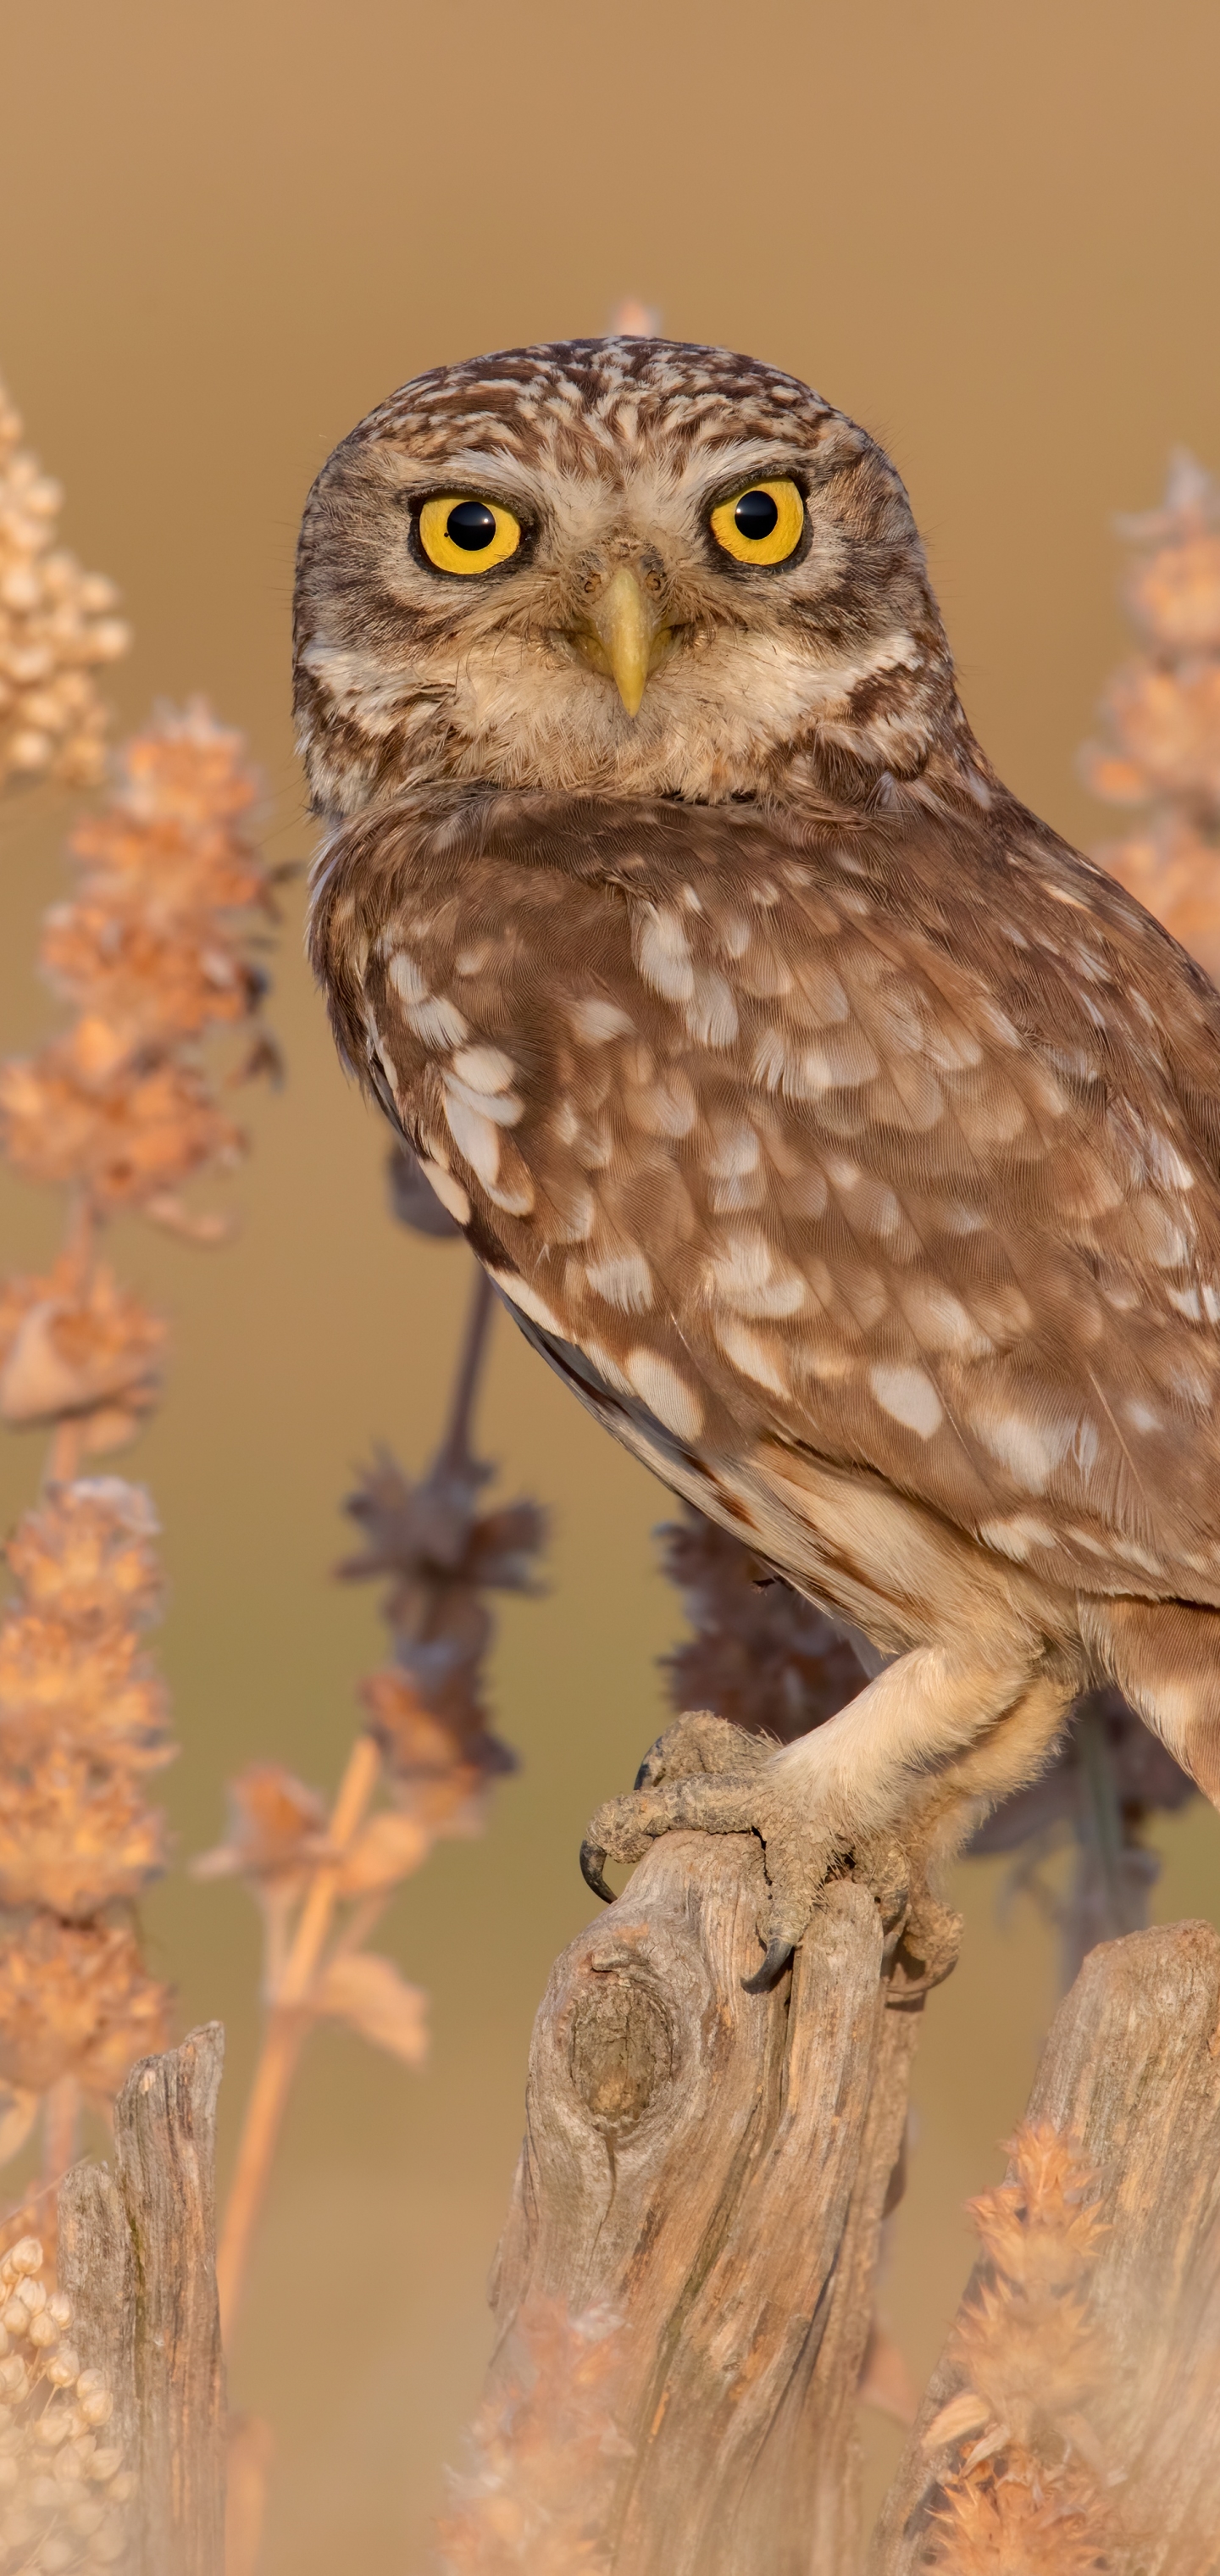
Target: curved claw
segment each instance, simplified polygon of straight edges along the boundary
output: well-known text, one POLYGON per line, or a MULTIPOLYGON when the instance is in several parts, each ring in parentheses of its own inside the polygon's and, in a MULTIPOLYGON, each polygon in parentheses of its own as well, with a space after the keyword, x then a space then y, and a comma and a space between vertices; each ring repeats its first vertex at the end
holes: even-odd
POLYGON ((774 1936, 770 1941, 764 1960, 754 1975, 742 1981, 743 1990, 750 1994, 766 1994, 774 1988, 793 1959, 795 1947, 793 1942, 774 1936))
POLYGON ((582 1875, 589 1888, 606 1903, 614 1903, 615 1893, 604 1877, 602 1866, 607 1856, 604 1848, 586 1839, 580 1847, 580 1866, 582 1875))

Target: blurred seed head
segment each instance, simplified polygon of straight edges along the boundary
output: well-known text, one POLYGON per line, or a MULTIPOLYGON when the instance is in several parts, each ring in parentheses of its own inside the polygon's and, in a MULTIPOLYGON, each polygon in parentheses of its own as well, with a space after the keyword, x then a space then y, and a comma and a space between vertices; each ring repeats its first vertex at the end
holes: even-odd
POLYGON ((98 2438, 113 2414, 113 2398, 101 2372, 84 2368, 70 2340, 72 2305, 62 2293, 47 2294, 42 2243, 27 2235, 0 2257, 0 2316, 11 2348, 0 2366, 0 2576, 93 2576, 120 2566, 128 2547, 128 2512, 136 2484, 118 2445, 98 2438))
POLYGON ((1118 533, 1130 551, 1122 590, 1142 651, 1112 677, 1102 700, 1100 734, 1081 751, 1081 773, 1094 794, 1110 803, 1144 809, 1143 818, 1125 838, 1101 846, 1095 855, 1215 976, 1220 975, 1220 487, 1187 451, 1178 449, 1172 458, 1162 507, 1117 521, 1118 533))
POLYGON ((72 555, 56 545, 56 529, 63 493, 22 444, 22 423, 0 385, 0 789, 50 778, 74 788, 96 785, 104 773, 109 710, 97 689, 96 673, 128 650, 131 632, 117 616, 118 592, 105 577, 83 572, 72 555))

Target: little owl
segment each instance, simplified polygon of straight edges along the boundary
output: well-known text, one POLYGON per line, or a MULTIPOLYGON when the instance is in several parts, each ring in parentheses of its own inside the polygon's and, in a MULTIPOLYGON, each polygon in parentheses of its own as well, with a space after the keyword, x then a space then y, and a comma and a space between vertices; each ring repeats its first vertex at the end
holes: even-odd
POLYGON ((853 1633, 874 1677, 842 1713, 783 1750, 757 1749, 706 1720, 681 1722, 591 1825, 585 1871, 603 1894, 605 1856, 634 1861, 669 1826, 757 1832, 765 1845, 771 1936, 755 1987, 782 1973, 828 1872, 880 1847, 920 1807, 942 1843, 1043 1765, 1080 1691, 1117 1684, 1205 1791, 1220 1801, 1220 996, 1131 896, 1037 820, 1003 785, 970 732, 903 484, 870 436, 791 376, 719 349, 618 338, 532 347, 429 371, 354 428, 320 473, 305 510, 297 580, 296 705, 324 846, 316 868, 311 947, 343 1054, 407 1140, 533 1345, 621 1442, 853 1633))

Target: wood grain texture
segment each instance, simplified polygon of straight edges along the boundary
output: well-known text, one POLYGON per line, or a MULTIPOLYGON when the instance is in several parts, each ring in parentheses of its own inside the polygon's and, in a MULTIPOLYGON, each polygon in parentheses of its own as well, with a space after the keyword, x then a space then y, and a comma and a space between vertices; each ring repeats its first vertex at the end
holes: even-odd
POLYGON ((73 2341, 86 2367, 103 2371, 115 2404, 110 2429, 128 2464, 135 2465, 139 2451, 134 2376, 134 2265, 125 2205, 117 2182, 105 2166, 87 2161, 71 2169, 58 2189, 57 2281, 73 2303, 73 2341))
POLYGON ((618 1900, 558 1960, 535 2025, 528 2084, 527 2133, 492 2292, 500 2331, 487 2396, 508 2403, 520 2364, 515 2326, 532 2301, 561 2301, 570 2316, 608 2315, 625 2321, 613 2412, 621 2442, 599 2539, 620 2576, 842 2576, 860 2550, 855 2414, 881 2220, 902 2137, 918 2010, 887 2010, 882 1918, 871 1894, 847 1880, 831 1887, 787 1980, 769 1997, 745 1995, 741 1980, 756 1968, 765 1895, 759 1847, 753 1837, 671 1835, 656 1845, 618 1900))
MULTIPOLYGON (((1114 2362, 1106 2450, 1127 2472, 1123 2492, 1140 2535, 1140 2576, 1214 2576, 1220 2527, 1220 1935, 1202 1921, 1132 1934, 1091 1952, 1052 2026, 1027 2114, 1074 2138, 1101 2178, 1101 2211, 1109 2225, 1093 2274, 1092 2303, 1114 2362)), ((923 2447, 927 2427, 964 2382, 950 2345, 933 2377, 871 2546, 869 2576, 912 2576, 928 2564, 932 2520, 950 2453, 923 2447)), ((964 2296, 970 2302, 990 2280, 990 2266, 980 2261, 964 2296)))
POLYGON ((214 2149, 216 2104, 223 2059, 223 2029, 215 2023, 192 2032, 180 2047, 134 2065, 115 2104, 115 2177, 98 2167, 80 2166, 65 2180, 60 2199, 61 2276, 77 2313, 82 2354, 107 2372, 116 2395, 116 2429, 139 2480, 124 2576, 224 2576, 224 2386, 215 2273, 214 2149))

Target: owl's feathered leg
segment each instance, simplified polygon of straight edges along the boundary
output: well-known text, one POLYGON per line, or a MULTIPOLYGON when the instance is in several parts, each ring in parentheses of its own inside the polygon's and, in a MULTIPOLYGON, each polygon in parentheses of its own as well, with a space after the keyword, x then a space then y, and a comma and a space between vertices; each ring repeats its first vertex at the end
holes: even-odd
POLYGON ((704 1716, 667 1732, 645 1762, 636 1791, 603 1803, 591 1821, 581 1864, 599 1894, 610 1895, 601 1872, 605 1858, 638 1861, 656 1836, 675 1829, 755 1833, 763 1841, 771 1904, 767 1958, 749 1985, 755 1992, 776 1981, 803 1935, 823 1883, 838 1861, 896 1831, 935 1775, 947 1810, 988 1792, 987 1774, 1033 1776, 1057 1730, 1077 1682, 1074 1674, 1032 1670, 1037 1660, 1028 1637, 1012 1638, 1009 1651, 984 1660, 962 1647, 921 1646, 886 1667, 850 1705, 820 1728, 778 1751, 704 1716), (995 1743, 991 1761, 962 1762, 981 1739, 995 1743), (1009 1715, 1016 1720, 1010 1746, 999 1749, 1009 1715))

